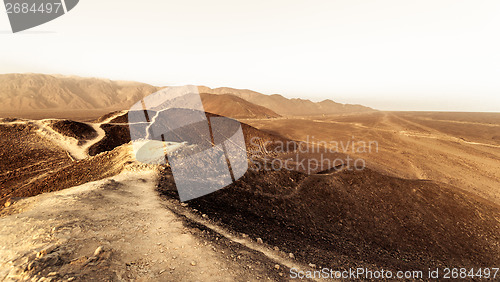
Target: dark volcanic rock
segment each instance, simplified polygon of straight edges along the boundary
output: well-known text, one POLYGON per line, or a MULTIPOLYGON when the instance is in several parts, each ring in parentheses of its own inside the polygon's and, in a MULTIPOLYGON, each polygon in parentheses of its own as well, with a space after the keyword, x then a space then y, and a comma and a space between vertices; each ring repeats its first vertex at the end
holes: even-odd
POLYGON ((130 134, 129 130, 128 125, 103 124, 101 127, 106 133, 105 137, 100 141, 89 148, 89 155, 94 156, 98 154, 103 152, 110 151, 117 147, 130 142, 130 134))
POLYGON ((54 130, 63 135, 74 138, 81 141, 86 140, 92 139, 97 137, 97 133, 92 126, 84 123, 68 120, 59 120, 52 123, 51 126, 54 130))
MULTIPOLYGON (((120 113, 117 111, 113 111, 115 112, 111 112, 100 117, 96 120, 94 121, 97 123, 101 123, 110 118, 114 116, 118 113, 120 113)), ((124 114, 119 116, 111 120, 109 123, 117 123, 119 122, 115 121, 116 119, 121 118, 125 116, 126 118, 127 114, 126 113, 124 114)), ((125 121, 123 122, 127 122, 129 121, 125 121)))
MULTIPOLYGON (((497 219, 500 209, 497 205, 456 188, 428 181, 402 179, 383 175, 375 171, 367 169, 363 171, 343 171, 333 174, 308 176, 294 171, 257 172, 249 170, 246 175, 228 187, 200 198, 189 201, 189 206, 230 229, 257 238, 288 253, 293 253, 296 258, 307 263, 336 268, 373 266, 396 270, 426 270, 430 267, 448 267, 498 265, 500 260, 497 244, 500 240, 500 225, 497 219)), ((159 185, 159 191, 168 197, 178 198, 171 173, 167 167, 159 185)))

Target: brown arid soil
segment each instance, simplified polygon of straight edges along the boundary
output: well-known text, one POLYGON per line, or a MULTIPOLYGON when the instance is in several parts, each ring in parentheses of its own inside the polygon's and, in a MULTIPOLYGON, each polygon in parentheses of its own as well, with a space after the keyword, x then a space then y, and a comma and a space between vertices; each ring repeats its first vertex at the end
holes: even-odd
MULTIPOLYGON (((8 281, 30 280, 41 281, 188 281, 283 280, 285 268, 261 253, 220 235, 181 215, 178 211, 186 208, 178 204, 160 200, 155 190, 158 175, 153 168, 127 166, 126 172, 117 176, 53 193, 45 194, 22 200, 3 211, 9 215, 0 218, 0 235, 2 239, 0 251, 0 279, 8 281)), ((210 220, 203 217, 203 223, 210 220)))
POLYGON ((345 144, 347 154, 367 161, 369 167, 384 173, 403 178, 429 180, 449 184, 472 193, 496 203, 500 205, 500 144, 498 140, 500 133, 500 114, 490 113, 476 113, 377 112, 373 113, 296 118, 282 118, 271 121, 256 119, 246 119, 242 121, 259 129, 281 135, 294 140, 304 140, 324 145, 323 140, 333 150, 345 151, 341 145, 345 144), (358 142, 368 143, 372 141, 377 142, 378 146, 371 146, 371 152, 358 142), (349 144, 357 144, 353 149, 349 144))
MULTIPOLYGON (((190 201, 189 205, 212 218, 217 218, 220 224, 234 230, 257 237, 287 253, 294 253, 296 258, 319 266, 340 269, 360 267, 380 268, 394 270, 425 270, 429 267, 447 267, 497 265, 500 261, 498 242, 500 232, 499 215, 500 209, 497 205, 456 188, 420 180, 408 180, 386 176, 368 169, 360 173, 344 171, 328 175, 319 174, 308 176, 287 172, 275 173, 271 175, 264 173, 248 173, 233 185, 204 197, 190 201)), ((167 170, 159 188, 163 194, 175 198, 175 192, 169 179, 170 174, 167 170)))
POLYGON ((8 281, 27 280, 81 281, 98 280, 121 281, 207 281, 288 280, 290 269, 319 270, 323 267, 341 270, 354 267, 393 270, 426 270, 431 267, 498 267, 500 260, 500 213, 498 185, 500 177, 499 114, 376 112, 313 116, 240 119, 248 151, 259 157, 259 161, 249 160, 250 168, 244 176, 226 188, 186 203, 179 202, 170 165, 143 165, 134 160, 131 151, 126 112, 114 112, 91 121, 1 119, 0 155, 2 159, 0 170, 0 278, 8 281), (367 168, 361 170, 345 165, 310 171, 258 169, 258 165, 299 155, 299 159, 315 159, 333 146, 329 141, 376 141, 378 146, 370 152, 348 149, 344 151, 324 153, 324 157, 343 159, 349 157, 366 159, 367 168), (305 153, 288 144, 285 151, 277 151, 277 143, 293 141, 309 141, 305 153))
POLYGON ((94 129, 101 124, 90 125, 64 120, 57 121, 53 120, 45 120, 37 121, 4 119, 0 125, 0 130, 5 137, 0 139, 2 147, 0 154, 2 160, 0 168, 0 205, 4 205, 12 198, 21 198, 63 189, 112 176, 122 171, 122 165, 132 160, 118 150, 109 150, 97 156, 91 157, 87 154, 88 147, 104 138, 104 130, 101 135, 94 129))
MULTIPOLYGON (((128 126, 118 122, 126 117, 126 113, 116 112, 98 119, 93 123, 80 123, 67 120, 41 120, 3 119, 1 124, 3 152, 1 198, 0 218, 2 222, 0 232, 0 279, 8 281, 27 280, 74 280, 78 281, 99 280, 172 280, 185 281, 202 280, 225 281, 262 279, 279 281, 285 279, 285 275, 290 267, 305 269, 309 267, 263 244, 256 243, 255 239, 227 230, 210 228, 212 220, 171 199, 160 200, 157 190, 159 168, 137 165, 131 156, 128 132, 111 130, 115 128, 124 128, 128 131, 128 126)), ((273 142, 281 138, 246 126, 245 132, 273 142)))

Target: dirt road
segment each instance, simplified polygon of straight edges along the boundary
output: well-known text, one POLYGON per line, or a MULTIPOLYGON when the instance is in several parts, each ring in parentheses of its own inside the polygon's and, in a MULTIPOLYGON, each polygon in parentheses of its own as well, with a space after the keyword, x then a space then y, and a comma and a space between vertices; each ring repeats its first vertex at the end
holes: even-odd
MULTIPOLYGON (((49 193, 21 200, 7 209, 8 215, 0 218, 0 280, 13 281, 44 278, 60 281, 87 281, 91 279, 114 281, 244 281, 260 279, 283 280, 288 274, 288 269, 262 253, 248 248, 180 215, 169 210, 168 203, 160 199, 155 189, 157 178, 155 170, 130 169, 118 176, 53 193, 49 193)), ((180 209, 187 208, 178 204, 180 209)))

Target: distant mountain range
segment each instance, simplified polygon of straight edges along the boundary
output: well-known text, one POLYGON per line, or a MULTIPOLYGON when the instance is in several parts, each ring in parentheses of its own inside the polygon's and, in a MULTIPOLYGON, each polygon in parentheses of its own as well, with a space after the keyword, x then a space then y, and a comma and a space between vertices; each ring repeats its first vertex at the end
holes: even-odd
POLYGON ((199 92, 219 95, 224 94, 230 94, 241 98, 247 101, 263 107, 271 109, 277 113, 284 116, 302 116, 307 115, 330 114, 353 112, 361 112, 374 111, 374 109, 360 105, 343 104, 335 102, 331 100, 325 100, 321 102, 313 102, 309 100, 297 98, 289 99, 277 94, 267 95, 250 90, 235 89, 226 87, 212 89, 204 86, 199 86, 199 92))
MULTIPOLYGON (((104 112, 127 109, 142 98, 151 94, 163 88, 137 82, 123 81, 115 81, 97 78, 86 78, 71 76, 36 74, 2 74, 0 78, 0 115, 8 114, 21 117, 31 112, 43 113, 49 117, 52 112, 87 111, 100 111, 104 112)), ((213 89, 200 85, 199 90, 206 111, 235 118, 270 118, 282 116, 294 116, 374 111, 373 109, 359 105, 340 104, 330 100, 326 100, 318 103, 302 99, 289 99, 277 94, 271 95, 262 94, 254 91, 229 88, 219 88, 213 89)))
POLYGON ((44 110, 84 110, 107 109, 113 110, 124 109, 132 105, 142 98, 158 90, 158 88, 147 84, 134 82, 114 81, 104 79, 90 78, 84 78, 69 76, 59 76, 39 74, 6 74, 0 76, 0 98, 2 102, 0 105, 0 111, 18 111, 22 112, 44 110))

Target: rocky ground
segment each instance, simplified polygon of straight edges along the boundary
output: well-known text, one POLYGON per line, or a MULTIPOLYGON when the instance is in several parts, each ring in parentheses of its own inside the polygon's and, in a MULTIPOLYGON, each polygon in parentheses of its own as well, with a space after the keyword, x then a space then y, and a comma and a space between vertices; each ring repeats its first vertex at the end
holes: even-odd
POLYGON ((293 255, 281 253, 264 244, 260 244, 261 240, 210 228, 210 219, 203 215, 187 212, 190 208, 175 201, 160 200, 156 191, 157 171, 149 169, 129 167, 125 172, 117 176, 64 190, 19 200, 4 210, 5 216, 0 218, 0 235, 2 242, 0 249, 0 281, 87 281, 91 280, 114 281, 222 281, 285 280, 289 267, 301 267, 292 259, 293 255))

